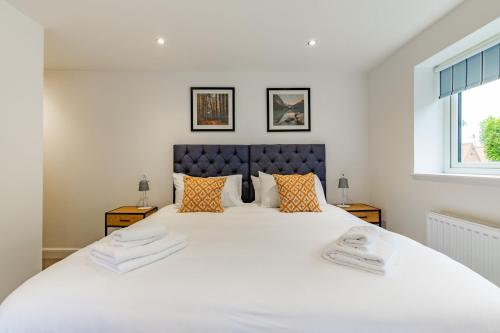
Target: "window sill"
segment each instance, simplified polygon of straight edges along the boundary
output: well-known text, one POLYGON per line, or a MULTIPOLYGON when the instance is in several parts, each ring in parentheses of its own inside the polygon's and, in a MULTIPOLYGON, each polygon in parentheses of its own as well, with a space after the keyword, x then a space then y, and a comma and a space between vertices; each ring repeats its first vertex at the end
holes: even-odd
POLYGON ((411 177, 415 180, 430 181, 450 183, 484 185, 500 187, 500 175, 487 175, 465 174, 439 173, 413 173, 411 177))

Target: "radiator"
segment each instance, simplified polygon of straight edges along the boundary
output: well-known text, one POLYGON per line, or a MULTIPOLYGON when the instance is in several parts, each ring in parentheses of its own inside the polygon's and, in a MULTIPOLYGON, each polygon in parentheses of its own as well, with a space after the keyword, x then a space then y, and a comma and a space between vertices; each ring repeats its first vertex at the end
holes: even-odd
POLYGON ((433 212, 428 214, 427 219, 427 245, 432 248, 447 255, 457 261, 467 266, 500 287, 500 229, 449 216, 438 214, 433 212))

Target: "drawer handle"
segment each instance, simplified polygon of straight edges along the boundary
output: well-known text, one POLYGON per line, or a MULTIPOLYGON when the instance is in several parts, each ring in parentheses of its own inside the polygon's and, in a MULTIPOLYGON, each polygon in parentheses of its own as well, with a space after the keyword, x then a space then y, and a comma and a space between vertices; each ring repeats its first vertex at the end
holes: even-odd
POLYGON ((120 219, 120 222, 130 222, 130 219, 120 219))
POLYGON ((364 218, 368 218, 368 216, 357 216, 362 219, 364 218))

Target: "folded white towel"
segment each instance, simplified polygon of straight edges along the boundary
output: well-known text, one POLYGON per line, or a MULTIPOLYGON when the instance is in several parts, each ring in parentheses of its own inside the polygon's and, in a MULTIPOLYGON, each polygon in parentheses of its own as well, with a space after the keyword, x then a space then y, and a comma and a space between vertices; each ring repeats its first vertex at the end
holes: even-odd
POLYGON ((358 269, 372 273, 384 275, 386 272, 386 266, 376 266, 364 263, 352 258, 344 256, 340 254, 333 254, 323 253, 323 258, 336 264, 350 267, 356 269, 358 269))
POLYGON ((163 235, 157 235, 159 236, 154 236, 149 238, 136 240, 132 241, 122 241, 114 239, 115 238, 110 237, 109 245, 118 248, 130 248, 145 245, 160 239, 165 236, 163 235))
POLYGON ((384 274, 388 263, 397 251, 397 245, 394 239, 388 234, 373 240, 368 244, 363 246, 363 249, 342 245, 341 238, 327 245, 323 252, 323 257, 328 260, 344 265, 380 274, 384 274))
POLYGON ((364 226, 356 226, 351 228, 346 232, 340 236, 339 241, 340 245, 362 248, 367 245, 378 239, 382 237, 381 228, 370 225, 366 225, 364 226))
POLYGON ((154 237, 167 235, 167 228, 163 224, 155 223, 138 223, 126 228, 121 229, 112 233, 111 238, 123 242, 128 241, 132 241, 148 239, 154 237))
POLYGON ((91 248, 91 254, 98 254, 98 256, 103 258, 111 264, 118 264, 128 260, 129 260, 155 254, 177 245, 186 241, 186 236, 181 234, 173 233, 168 233, 167 235, 158 240, 149 243, 145 245, 128 248, 118 248, 109 244, 109 240, 106 238, 93 244, 91 248))
POLYGON ((367 264, 380 267, 385 265, 388 261, 395 251, 395 245, 387 241, 380 239, 367 246, 368 250, 366 251, 360 250, 352 247, 340 245, 338 241, 333 242, 326 247, 324 252, 328 255, 340 255, 351 258, 360 262, 363 262, 367 264))
POLYGON ((184 241, 155 254, 137 258, 125 261, 118 264, 113 264, 108 261, 106 257, 101 255, 97 252, 91 252, 90 258, 96 263, 115 272, 120 273, 125 273, 155 262, 175 253, 183 249, 187 245, 187 241, 184 241))

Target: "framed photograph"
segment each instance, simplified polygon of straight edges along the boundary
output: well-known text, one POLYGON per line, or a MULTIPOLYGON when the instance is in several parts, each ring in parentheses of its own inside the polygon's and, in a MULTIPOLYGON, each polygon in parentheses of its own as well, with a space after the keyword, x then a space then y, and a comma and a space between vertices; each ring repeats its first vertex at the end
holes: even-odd
POLYGON ((235 131, 235 87, 229 87, 211 88, 203 87, 191 87, 191 131, 235 131))
POLYGON ((310 101, 310 88, 267 88, 267 132, 311 131, 310 101))

